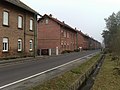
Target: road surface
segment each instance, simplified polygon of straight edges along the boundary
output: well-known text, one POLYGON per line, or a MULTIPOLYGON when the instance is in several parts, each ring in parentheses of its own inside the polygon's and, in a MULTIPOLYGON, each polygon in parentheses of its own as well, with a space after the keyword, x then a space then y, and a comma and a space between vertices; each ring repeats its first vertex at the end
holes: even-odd
POLYGON ((0 87, 1 87, 8 84, 22 79, 33 75, 47 70, 58 66, 66 63, 76 59, 93 53, 98 52, 98 50, 94 50, 90 51, 78 52, 67 54, 65 54, 57 56, 47 58, 43 59, 38 60, 40 59, 38 57, 36 60, 32 61, 25 62, 21 63, 17 63, 9 66, 1 67, 0 65, 0 87))

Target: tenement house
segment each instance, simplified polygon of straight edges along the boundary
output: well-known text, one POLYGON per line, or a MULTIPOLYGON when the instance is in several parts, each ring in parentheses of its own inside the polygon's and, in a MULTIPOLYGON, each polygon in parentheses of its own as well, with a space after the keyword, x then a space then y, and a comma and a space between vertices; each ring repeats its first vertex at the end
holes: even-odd
POLYGON ((58 54, 63 52, 66 51, 73 51, 77 48, 76 41, 77 36, 76 38, 77 31, 65 23, 64 21, 62 22, 55 18, 50 14, 51 15, 46 15, 46 13, 43 17, 38 20, 38 36, 37 34, 38 38, 38 49, 41 53, 42 54, 54 54, 58 55, 58 54))
POLYGON ((0 58, 10 57, 14 57, 29 56, 33 56, 35 55, 36 45, 35 47, 36 41, 35 42, 36 37, 36 29, 37 29, 36 25, 37 19, 37 15, 38 13, 29 7, 19 0, 0 0, 0 58))

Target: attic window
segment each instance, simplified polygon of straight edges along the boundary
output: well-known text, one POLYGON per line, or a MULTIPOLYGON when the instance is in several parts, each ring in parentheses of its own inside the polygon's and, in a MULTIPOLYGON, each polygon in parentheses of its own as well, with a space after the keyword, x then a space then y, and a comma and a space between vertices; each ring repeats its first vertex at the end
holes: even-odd
POLYGON ((45 21, 45 24, 49 24, 47 23, 49 22, 47 18, 45 21))
POLYGON ((43 23, 43 20, 41 20, 41 23, 43 23))

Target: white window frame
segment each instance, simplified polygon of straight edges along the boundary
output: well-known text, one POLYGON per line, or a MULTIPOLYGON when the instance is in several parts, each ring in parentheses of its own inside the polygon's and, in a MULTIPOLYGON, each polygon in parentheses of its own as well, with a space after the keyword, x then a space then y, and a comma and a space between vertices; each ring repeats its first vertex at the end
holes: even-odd
POLYGON ((61 41, 61 45, 63 45, 63 41, 61 41))
POLYGON ((66 31, 64 29, 64 37, 66 37, 66 31))
POLYGON ((8 26, 9 24, 9 12, 5 11, 3 11, 3 25, 4 25, 8 26))
POLYGON ((30 47, 29 50, 32 51, 33 49, 33 40, 30 40, 29 43, 30 47))
POLYGON ((18 39, 18 51, 22 51, 22 39, 18 39))
POLYGON ((67 32, 67 38, 69 38, 69 32, 67 32))
POLYGON ((3 52, 8 52, 8 38, 3 38, 3 52))
POLYGON ((33 28, 33 19, 30 19, 30 29, 32 32, 33 28))
POLYGON ((18 18, 18 28, 23 28, 23 17, 19 15, 18 18))
POLYGON ((49 20, 47 18, 45 21, 45 24, 48 24, 49 22, 49 20))

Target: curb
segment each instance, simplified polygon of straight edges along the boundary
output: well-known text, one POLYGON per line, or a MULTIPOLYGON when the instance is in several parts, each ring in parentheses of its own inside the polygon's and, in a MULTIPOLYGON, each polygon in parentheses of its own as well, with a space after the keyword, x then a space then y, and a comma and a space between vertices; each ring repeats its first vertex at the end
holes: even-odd
POLYGON ((6 60, 2 60, 1 59, 0 64, 4 64, 16 62, 25 61, 30 61, 35 60, 39 58, 39 59, 43 59, 48 57, 50 56, 39 56, 35 57, 31 57, 21 58, 12 59, 6 60))

